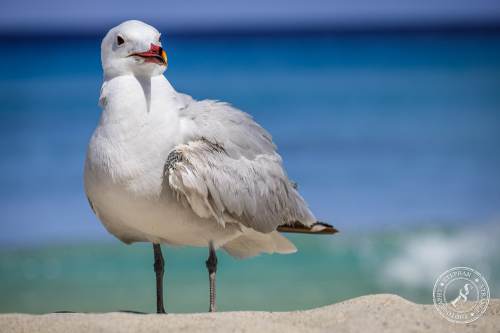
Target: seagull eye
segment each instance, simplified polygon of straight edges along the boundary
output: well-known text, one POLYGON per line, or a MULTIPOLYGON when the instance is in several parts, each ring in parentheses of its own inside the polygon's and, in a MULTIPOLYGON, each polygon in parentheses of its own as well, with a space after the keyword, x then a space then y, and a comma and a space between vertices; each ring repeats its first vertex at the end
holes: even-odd
POLYGON ((124 39, 120 36, 117 36, 117 45, 121 45, 125 43, 124 39))

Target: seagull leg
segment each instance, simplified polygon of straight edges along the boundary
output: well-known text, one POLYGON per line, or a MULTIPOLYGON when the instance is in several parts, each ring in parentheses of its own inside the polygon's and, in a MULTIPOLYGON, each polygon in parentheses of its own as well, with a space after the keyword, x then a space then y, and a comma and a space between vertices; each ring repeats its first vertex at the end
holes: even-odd
POLYGON ((153 244, 154 256, 154 268, 156 276, 156 287, 157 309, 157 313, 166 313, 164 308, 163 299, 163 287, 164 265, 164 261, 162 253, 160 244, 153 244))
POLYGON ((216 312, 216 286, 215 281, 217 266, 217 258, 215 250, 212 242, 210 242, 209 247, 209 256, 206 262, 206 266, 208 270, 209 275, 210 293, 210 301, 209 312, 216 312))

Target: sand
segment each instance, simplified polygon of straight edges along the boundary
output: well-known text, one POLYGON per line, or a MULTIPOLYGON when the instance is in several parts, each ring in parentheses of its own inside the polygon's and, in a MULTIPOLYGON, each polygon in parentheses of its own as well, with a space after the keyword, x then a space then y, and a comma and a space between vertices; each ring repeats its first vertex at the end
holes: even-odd
POLYGON ((421 305, 410 302, 398 296, 382 294, 366 296, 311 310, 290 312, 234 312, 158 315, 152 314, 108 313, 99 314, 61 313, 39 315, 17 314, 0 314, 0 332, 49 332, 53 333, 108 332, 243 332, 399 332, 500 332, 500 299, 492 299, 486 313, 476 321, 470 324, 453 324, 444 319, 437 313, 432 305, 421 305))

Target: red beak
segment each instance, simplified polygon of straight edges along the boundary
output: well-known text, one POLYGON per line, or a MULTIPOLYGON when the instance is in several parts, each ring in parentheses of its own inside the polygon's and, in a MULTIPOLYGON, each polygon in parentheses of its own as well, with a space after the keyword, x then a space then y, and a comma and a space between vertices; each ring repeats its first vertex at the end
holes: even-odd
POLYGON ((145 59, 145 62, 151 63, 155 63, 161 65, 167 65, 167 56, 165 52, 162 47, 159 46, 151 43, 150 48, 148 51, 144 52, 134 53, 129 56, 137 56, 141 57, 145 59))

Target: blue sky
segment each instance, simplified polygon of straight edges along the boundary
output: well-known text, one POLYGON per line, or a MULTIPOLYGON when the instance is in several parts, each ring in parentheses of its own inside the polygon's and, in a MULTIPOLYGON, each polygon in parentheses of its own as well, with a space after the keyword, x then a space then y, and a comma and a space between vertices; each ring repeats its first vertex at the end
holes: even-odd
POLYGON ((0 9, 0 28, 3 33, 25 31, 31 32, 52 30, 75 31, 97 31, 127 19, 140 19, 161 27, 179 30, 194 30, 213 29, 295 27, 320 25, 337 26, 370 26, 411 24, 482 23, 500 23, 500 0, 494 0, 366 0, 310 0, 306 1, 290 0, 257 0, 249 1, 227 0, 187 0, 149 1, 89 0, 83 1, 61 0, 38 1, 34 0, 1 0, 0 9))

